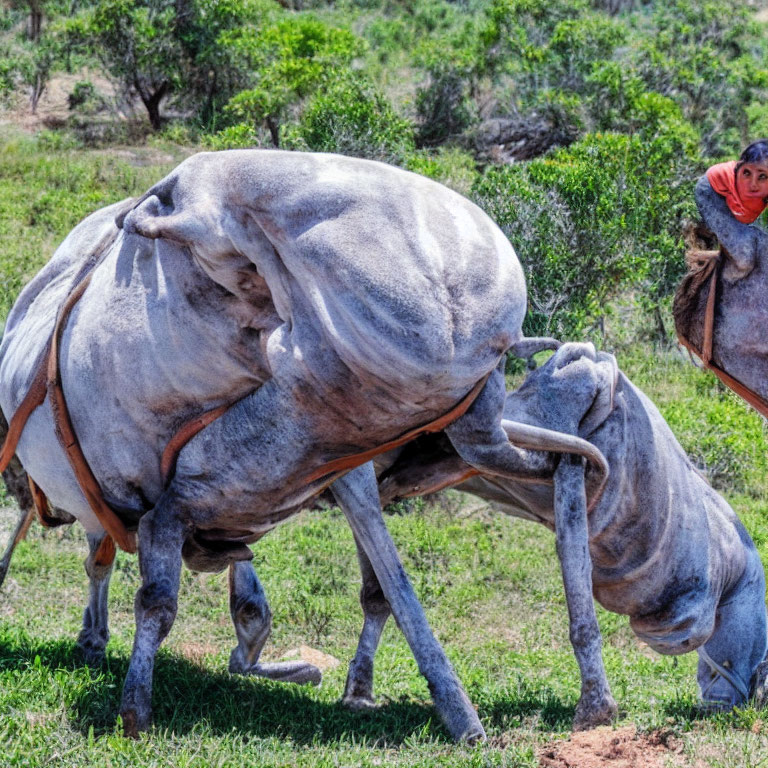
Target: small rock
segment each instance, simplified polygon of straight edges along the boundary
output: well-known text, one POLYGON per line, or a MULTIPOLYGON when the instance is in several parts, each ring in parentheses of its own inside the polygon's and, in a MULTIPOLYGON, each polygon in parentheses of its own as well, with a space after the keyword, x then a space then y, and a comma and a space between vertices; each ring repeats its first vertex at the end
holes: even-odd
POLYGON ((323 672, 338 667, 341 662, 336 658, 319 650, 306 645, 302 645, 298 648, 295 648, 288 651, 281 657, 280 661, 291 661, 300 660, 318 667, 323 672))

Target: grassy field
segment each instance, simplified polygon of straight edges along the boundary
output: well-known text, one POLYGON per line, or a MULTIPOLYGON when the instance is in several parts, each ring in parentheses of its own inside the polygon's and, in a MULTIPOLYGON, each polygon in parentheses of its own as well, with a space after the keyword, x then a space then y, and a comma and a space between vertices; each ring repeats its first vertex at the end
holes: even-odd
MULTIPOLYGON (((337 659, 319 688, 290 686, 228 675, 226 668, 233 637, 227 606, 226 575, 183 575, 177 622, 159 655, 156 671, 153 729, 138 741, 123 738, 116 713, 132 640, 132 601, 139 580, 136 558, 119 555, 110 598, 112 636, 103 668, 84 667, 74 643, 86 598, 85 541, 78 528, 45 532, 36 525, 18 551, 0 596, 0 766, 307 766, 510 766, 567 765, 545 761, 568 735, 579 691, 577 667, 568 640, 567 615, 552 534, 537 526, 502 516, 473 498, 450 492, 405 514, 388 516, 388 524, 431 623, 479 712, 490 741, 473 748, 451 743, 429 702, 429 692, 398 629, 389 622, 378 658, 376 689, 382 707, 367 713, 349 713, 338 702, 361 623, 357 595, 360 583, 351 535, 339 510, 302 514, 265 538, 255 549, 255 565, 270 598, 276 626, 264 658, 276 660, 305 644, 337 659)), ((49 136, 34 140, 11 133, 0 141, 0 303, 3 316, 16 294, 74 223, 96 207, 144 190, 187 152, 169 145, 86 154, 49 136)), ((617 734, 636 728, 642 757, 626 765, 768 766, 768 716, 751 708, 725 715, 706 715, 697 709, 694 654, 673 659, 656 655, 634 637, 625 618, 599 611, 607 670, 620 711, 617 734)), ((625 343, 609 333, 605 345, 616 351, 621 367, 655 400, 688 451, 741 515, 768 566, 768 444, 764 422, 676 351, 654 351, 649 345, 625 343)), ((0 545, 9 532, 17 512, 10 505, 0 510, 0 545)))

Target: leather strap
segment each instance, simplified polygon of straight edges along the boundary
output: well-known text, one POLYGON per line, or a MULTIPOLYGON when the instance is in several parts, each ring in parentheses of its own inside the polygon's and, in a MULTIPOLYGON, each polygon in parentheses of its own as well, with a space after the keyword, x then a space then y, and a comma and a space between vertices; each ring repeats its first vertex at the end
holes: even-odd
POLYGON ((161 471, 164 485, 167 485, 174 471, 178 455, 187 442, 203 429, 222 415, 230 408, 232 404, 224 404, 201 415, 185 423, 173 436, 164 450, 161 459, 161 471))
POLYGON ((21 526, 17 531, 13 541, 11 550, 15 548, 19 542, 25 539, 34 517, 33 510, 29 509, 27 512, 24 520, 21 526))
POLYGON ((9 425, 9 429, 0 451, 0 472, 5 471, 14 455, 20 438, 29 416, 37 407, 43 403, 46 395, 47 385, 46 365, 51 345, 50 339, 47 344, 31 386, 12 418, 9 425))
MULTIPOLYGON (((466 412, 479 394, 492 372, 490 372, 477 382, 466 396, 446 414, 431 422, 413 429, 386 443, 366 451, 330 461, 311 471, 304 481, 308 484, 325 477, 324 488, 329 485, 348 471, 363 464, 376 456, 398 447, 422 434, 442 431, 466 412)), ((161 460, 161 466, 164 482, 168 482, 179 453, 189 440, 229 409, 232 405, 222 405, 195 418, 184 424, 167 445, 161 460)))
POLYGON ((48 500, 45 494, 32 478, 28 474, 28 483, 32 497, 33 502, 39 521, 43 527, 52 528, 66 524, 66 521, 56 517, 51 516, 49 513, 50 508, 48 500))
POLYGON ((701 358, 704 364, 708 366, 712 360, 714 325, 714 319, 718 278, 720 263, 720 258, 719 256, 712 270, 712 274, 709 283, 709 290, 705 312, 704 329, 701 358))
POLYGON ((463 415, 478 396, 493 371, 491 371, 478 381, 464 398, 448 412, 437 419, 422 426, 409 430, 398 437, 384 444, 366 451, 337 459, 327 462, 311 471, 304 482, 310 483, 333 473, 343 473, 359 466, 379 455, 400 446, 422 434, 440 432, 463 415))
POLYGON ((59 314, 51 341, 51 346, 47 369, 47 388, 50 404, 53 412, 56 434, 65 452, 76 478, 89 505, 104 529, 124 551, 133 553, 137 551, 136 534, 128 531, 123 523, 105 501, 100 487, 83 453, 71 422, 62 385, 59 364, 59 346, 69 314, 88 286, 93 274, 92 269, 74 289, 65 302, 59 314))
POLYGON ((109 534, 105 534, 93 558, 94 565, 101 566, 110 566, 114 561, 116 553, 115 542, 109 534))

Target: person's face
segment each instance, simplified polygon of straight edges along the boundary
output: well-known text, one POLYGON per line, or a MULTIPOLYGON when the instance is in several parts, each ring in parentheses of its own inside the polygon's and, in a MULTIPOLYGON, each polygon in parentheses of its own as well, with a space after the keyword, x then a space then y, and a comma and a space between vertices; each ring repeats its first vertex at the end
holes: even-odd
POLYGON ((768 197, 768 165, 761 163, 746 163, 739 168, 737 175, 737 188, 741 197, 749 197, 764 198, 768 197))

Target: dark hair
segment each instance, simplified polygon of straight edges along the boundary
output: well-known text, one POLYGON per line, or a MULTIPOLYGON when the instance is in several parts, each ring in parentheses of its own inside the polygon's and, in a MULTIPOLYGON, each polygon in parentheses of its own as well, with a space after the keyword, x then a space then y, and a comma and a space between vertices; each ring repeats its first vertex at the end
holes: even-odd
POLYGON ((751 143, 744 149, 739 158, 736 169, 737 171, 744 163, 763 163, 768 161, 768 139, 760 139, 751 143))

